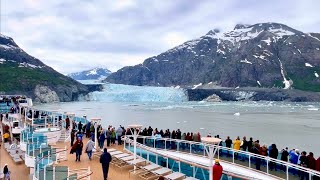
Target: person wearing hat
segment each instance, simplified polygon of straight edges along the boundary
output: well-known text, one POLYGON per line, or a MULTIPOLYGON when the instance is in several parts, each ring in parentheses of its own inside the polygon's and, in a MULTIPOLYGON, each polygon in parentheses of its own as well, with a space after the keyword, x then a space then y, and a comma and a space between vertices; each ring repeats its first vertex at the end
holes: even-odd
POLYGON ((214 164, 212 172, 214 173, 212 173, 213 175, 213 180, 220 180, 222 176, 223 168, 220 164, 219 159, 215 159, 215 164, 214 164))

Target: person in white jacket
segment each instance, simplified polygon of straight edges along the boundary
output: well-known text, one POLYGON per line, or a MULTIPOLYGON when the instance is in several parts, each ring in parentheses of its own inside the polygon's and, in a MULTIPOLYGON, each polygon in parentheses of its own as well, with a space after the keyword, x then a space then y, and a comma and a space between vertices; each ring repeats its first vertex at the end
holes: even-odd
POLYGON ((91 160, 92 154, 93 148, 94 150, 94 145, 95 145, 93 141, 91 140, 93 139, 89 139, 89 140, 86 145, 86 152, 90 160, 91 160))

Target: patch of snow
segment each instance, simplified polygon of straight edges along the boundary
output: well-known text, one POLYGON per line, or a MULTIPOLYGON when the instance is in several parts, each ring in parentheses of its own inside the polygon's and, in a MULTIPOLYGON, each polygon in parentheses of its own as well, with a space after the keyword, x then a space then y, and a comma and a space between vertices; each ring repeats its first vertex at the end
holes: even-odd
POLYGON ((241 87, 239 86, 238 86, 234 89, 239 89, 241 87))
POLYGON ((313 67, 311 64, 307 63, 305 63, 305 66, 308 67, 313 67))
POLYGON ((308 36, 315 39, 316 40, 320 41, 320 39, 311 35, 312 34, 308 34, 308 36))
POLYGON ((261 86, 261 85, 260 81, 257 81, 258 85, 261 86))
POLYGON ((283 82, 285 86, 284 89, 289 89, 291 85, 290 81, 287 80, 284 74, 284 71, 282 63, 280 59, 278 58, 280 64, 281 74, 284 80, 283 82))
POLYGON ((179 84, 178 86, 174 87, 175 89, 179 89, 180 88, 179 84))
POLYGON ((214 82, 210 82, 208 83, 209 85, 213 83, 214 82))
POLYGON ((316 48, 316 50, 320 50, 319 48, 316 48))
POLYGON ((248 64, 252 64, 252 62, 248 61, 245 57, 245 60, 240 60, 240 62, 247 63, 248 64))
POLYGON ((97 73, 97 69, 95 69, 97 68, 93 69, 86 74, 87 76, 90 75, 96 75, 97 73))
POLYGON ((319 78, 319 74, 316 72, 313 74, 318 78, 319 78))
MULTIPOLYGON (((0 64, 3 64, 6 60, 2 58, 0 58, 0 64)), ((0 35, 1 35, 1 34, 0 33, 0 35)))
POLYGON ((297 49, 300 54, 301 54, 301 53, 300 49, 297 49))
POLYGON ((202 86, 202 83, 197 84, 199 85, 193 85, 195 86, 191 89, 195 89, 199 87, 200 86, 202 86))
POLYGON ((37 68, 42 68, 42 66, 38 66, 24 62, 23 63, 19 63, 19 66, 17 67, 24 67, 37 68))
POLYGON ((266 45, 270 45, 272 41, 271 40, 269 36, 267 40, 260 40, 262 41, 266 43, 268 44, 266 45))
POLYGON ((223 53, 221 54, 225 55, 225 52, 219 49, 218 48, 216 52, 219 53, 223 53))
POLYGON ((282 29, 271 29, 268 31, 277 35, 278 39, 283 37, 284 36, 288 36, 295 35, 295 33, 291 31, 286 30, 281 28, 282 29))
POLYGON ((260 45, 256 45, 260 48, 262 48, 262 46, 260 45))
POLYGON ((253 57, 258 58, 260 57, 256 55, 252 55, 254 56, 253 57))
POLYGON ((163 60, 161 61, 167 62, 170 60, 163 60))

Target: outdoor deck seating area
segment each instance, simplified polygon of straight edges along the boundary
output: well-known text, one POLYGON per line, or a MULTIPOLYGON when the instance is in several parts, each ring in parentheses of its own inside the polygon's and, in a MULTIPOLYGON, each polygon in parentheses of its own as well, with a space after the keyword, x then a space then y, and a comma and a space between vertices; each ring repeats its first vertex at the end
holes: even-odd
POLYGON ((8 143, 4 143, 4 147, 11 157, 14 162, 16 163, 20 163, 24 161, 25 157, 25 152, 20 149, 17 145, 13 144, 11 144, 7 142, 8 143))

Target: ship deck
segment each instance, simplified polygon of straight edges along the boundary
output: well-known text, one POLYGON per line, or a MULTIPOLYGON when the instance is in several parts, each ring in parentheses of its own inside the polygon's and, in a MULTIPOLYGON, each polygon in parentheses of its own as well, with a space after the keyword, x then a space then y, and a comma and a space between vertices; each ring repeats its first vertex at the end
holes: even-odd
MULTIPOLYGON (((63 148, 67 145, 67 160, 59 162, 56 166, 69 166, 70 170, 82 168, 87 168, 90 166, 92 172, 91 179, 101 179, 103 176, 102 168, 98 158, 94 157, 90 162, 86 153, 82 154, 80 163, 75 161, 75 154, 70 154, 70 142, 65 143, 57 143, 57 147, 63 148)), ((13 161, 8 153, 4 148, 2 143, 1 150, 1 163, 0 168, 2 173, 4 164, 8 164, 9 171, 11 171, 11 176, 10 176, 12 180, 17 180, 19 179, 24 180, 29 176, 30 172, 29 168, 22 162, 17 164, 13 161)), ((115 180, 121 179, 125 180, 129 180, 129 174, 130 167, 121 169, 114 166, 110 165, 109 170, 108 179, 115 180)), ((118 145, 114 145, 109 147, 123 152, 123 145, 119 146, 118 145)), ((140 178, 131 175, 130 180, 137 180, 140 178)), ((86 137, 83 142, 85 147, 88 140, 86 137)))

